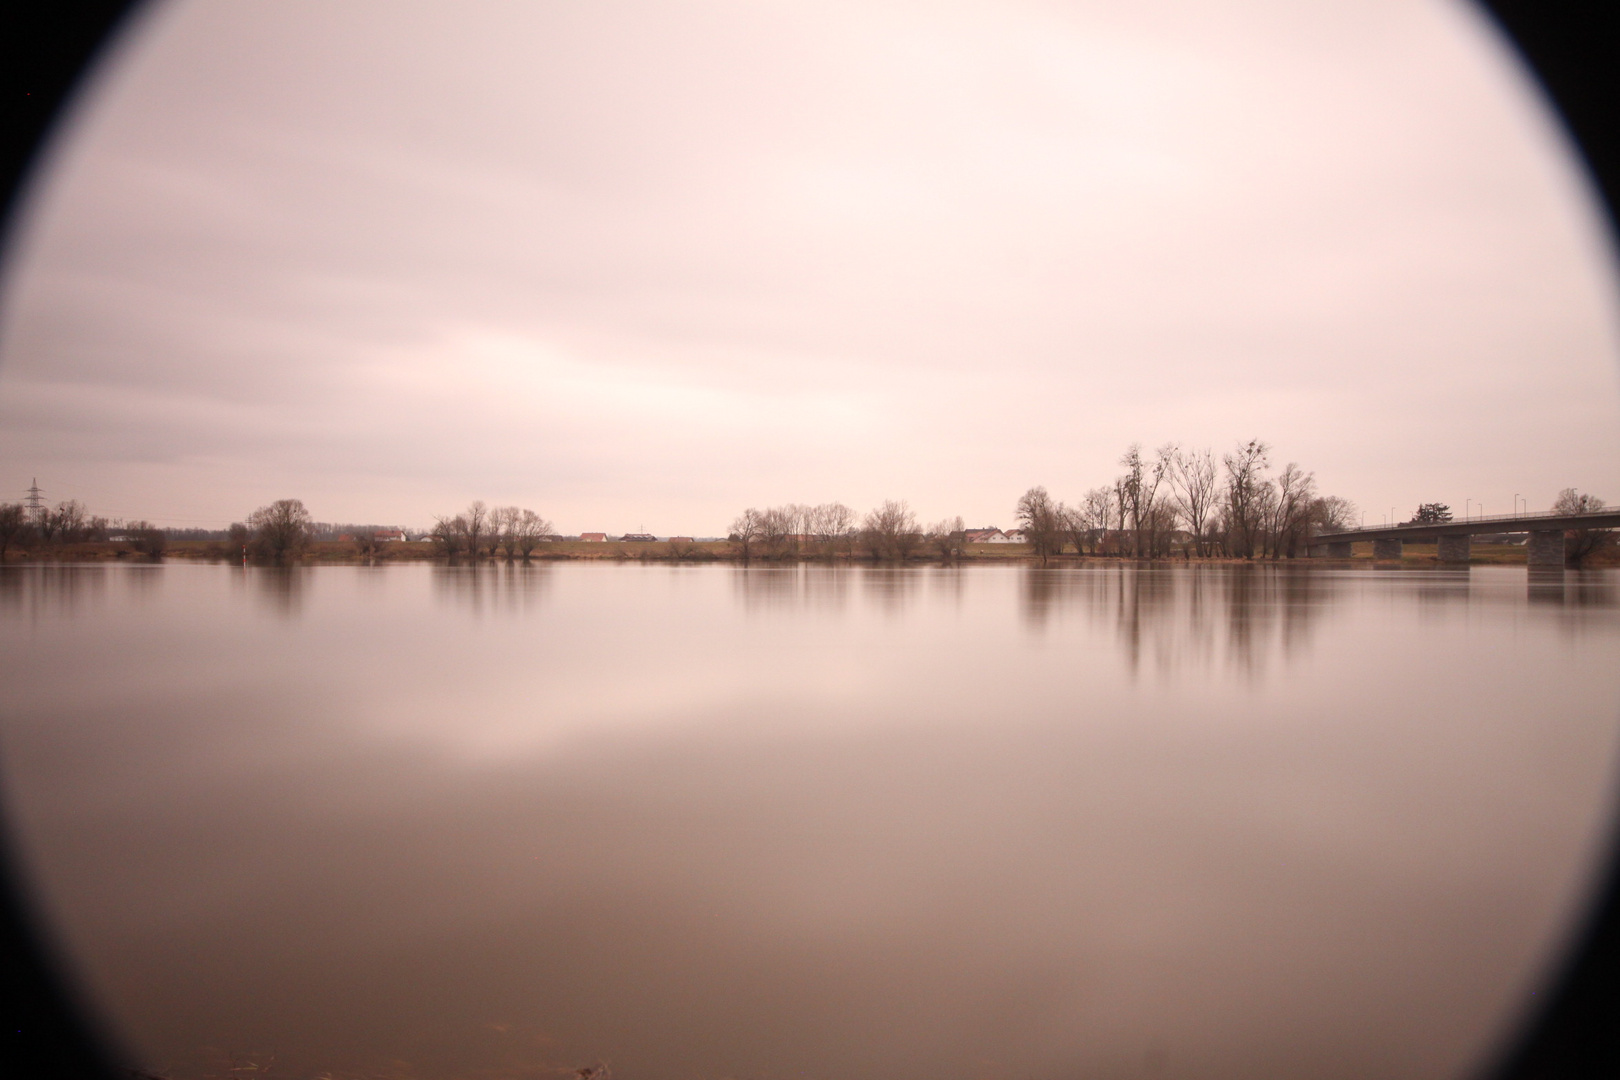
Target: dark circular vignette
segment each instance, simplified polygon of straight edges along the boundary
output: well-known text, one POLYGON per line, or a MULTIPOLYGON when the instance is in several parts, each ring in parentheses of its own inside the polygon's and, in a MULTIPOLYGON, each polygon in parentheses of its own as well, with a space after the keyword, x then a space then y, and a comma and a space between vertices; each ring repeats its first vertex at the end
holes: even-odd
MULTIPOLYGON (((33 164, 84 77, 135 12, 146 5, 140 0, 52 0, 50 4, 14 5, 0 13, 0 253, 9 242, 33 164)), ((1573 142, 1577 144, 1607 213, 1611 250, 1620 232, 1620 6, 1612 0, 1474 0, 1514 44, 1559 112, 1573 142)), ((1610 855, 1588 906, 1587 915, 1542 1004, 1483 1075, 1484 1080, 1570 1080, 1620 1077, 1620 822, 1611 823, 1610 855)), ((142 1076, 117 1061, 122 1055, 94 1025, 37 928, 46 924, 32 904, 20 872, 0 851, 0 1075, 27 1080, 88 1080, 142 1076)), ((0 840, 8 834, 0 817, 0 840)))
MULTIPOLYGON (((54 0, 47 4, 17 3, 0 10, 0 268, 25 196, 31 166, 45 146, 52 126, 71 104, 73 92, 139 4, 137 0, 54 0)), ((11 836, 0 799, 0 1075, 18 1080, 87 1080, 138 1075, 114 1065, 122 1055, 96 1027, 39 928, 47 925, 43 912, 35 911, 20 868, 3 848, 11 836)))
MULTIPOLYGON (((1607 214, 1611 257, 1620 233, 1620 127, 1620 6, 1609 0, 1476 0, 1515 45, 1560 114, 1569 135, 1578 146, 1607 214)), ((1540 1080, 1620 1077, 1620 821, 1610 822, 1609 856, 1597 873, 1585 921, 1572 936, 1575 946, 1562 960, 1544 1004, 1532 1014, 1485 1076, 1492 1080, 1540 1080)))

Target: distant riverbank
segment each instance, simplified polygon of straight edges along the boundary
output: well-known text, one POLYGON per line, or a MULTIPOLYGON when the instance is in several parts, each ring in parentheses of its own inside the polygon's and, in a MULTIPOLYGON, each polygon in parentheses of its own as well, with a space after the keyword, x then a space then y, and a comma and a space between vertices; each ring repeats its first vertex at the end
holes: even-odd
MULTIPOLYGON (((799 563, 867 563, 873 561, 861 554, 799 554, 780 557, 742 557, 737 543, 730 541, 571 541, 549 541, 537 547, 529 561, 671 562, 676 563, 731 562, 758 565, 789 565, 799 563)), ((363 555, 348 541, 311 542, 296 561, 301 564, 446 561, 446 556, 430 541, 399 541, 378 545, 376 555, 363 555)), ((125 542, 83 542, 46 550, 10 553, 6 562, 73 561, 152 561, 125 542)), ((909 565, 990 564, 1039 564, 1029 545, 1021 543, 968 544, 959 556, 948 558, 922 553, 903 561, 909 565)), ((171 541, 164 554, 164 559, 242 561, 242 553, 221 541, 171 541)), ((1173 557, 1156 560, 1133 560, 1122 554, 1078 555, 1070 553, 1047 558, 1048 566, 1067 566, 1126 561, 1190 562, 1215 564, 1240 563, 1243 559, 1173 557)), ((1470 565, 1523 565, 1527 558, 1524 544, 1472 544, 1470 565)), ((1406 543, 1399 565, 1437 565, 1435 543, 1406 543)), ((1620 565, 1620 550, 1597 551, 1587 565, 1602 566, 1620 565)), ((1356 543, 1351 562, 1373 562, 1370 543, 1356 543)), ((1341 563, 1345 560, 1297 559, 1293 563, 1341 563)), ((466 556, 457 556, 455 562, 466 564, 466 556)), ((478 561, 506 561, 487 557, 478 561)))

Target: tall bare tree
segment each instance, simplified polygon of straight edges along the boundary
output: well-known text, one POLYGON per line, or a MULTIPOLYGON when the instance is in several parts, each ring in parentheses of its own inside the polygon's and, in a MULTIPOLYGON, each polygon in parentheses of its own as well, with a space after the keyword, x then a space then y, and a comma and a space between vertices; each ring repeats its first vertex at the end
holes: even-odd
POLYGON ((1190 535, 1198 555, 1204 556, 1209 553, 1207 532, 1212 509, 1217 497, 1217 468, 1211 449, 1190 451, 1175 450, 1170 459, 1168 473, 1177 510, 1190 535))
POLYGON ((1090 546, 1091 534, 1083 506, 1071 507, 1061 507, 1059 526, 1065 541, 1073 544, 1077 555, 1086 555, 1090 546))
POLYGON ((1315 497, 1314 475, 1303 471, 1296 463, 1289 462, 1272 483, 1276 496, 1270 515, 1268 545, 1271 558, 1296 557, 1308 541, 1311 502, 1315 497))
POLYGON ((766 556, 772 558, 782 558, 793 554, 796 547, 795 538, 801 530, 800 519, 800 507, 791 505, 767 508, 759 514, 759 544, 766 556))
POLYGON ((254 511, 248 518, 247 523, 253 534, 252 544, 262 556, 278 561, 289 559, 301 553, 311 538, 312 517, 300 499, 282 499, 254 511))
POLYGON ((1080 507, 1079 513, 1094 554, 1102 554, 1114 510, 1114 492, 1108 487, 1097 487, 1086 492, 1080 507))
POLYGON ((75 543, 82 539, 90 524, 90 519, 83 504, 75 500, 66 500, 47 510, 40 517, 38 528, 42 540, 48 545, 75 543))
POLYGON ((492 553, 503 555, 508 562, 515 560, 517 549, 515 531, 517 524, 521 517, 521 510, 515 506, 503 506, 491 509, 488 514, 487 524, 490 546, 492 553))
POLYGON ((1133 554, 1139 557, 1152 551, 1155 545, 1154 529, 1160 524, 1160 515, 1154 512, 1159 488, 1170 465, 1170 457, 1174 452, 1174 444, 1169 444, 1160 450, 1152 462, 1143 457, 1140 444, 1133 443, 1119 461, 1126 471, 1116 480, 1115 486, 1123 527, 1131 529, 1133 554))
POLYGON ((869 512, 863 521, 862 534, 869 552, 877 559, 907 559, 921 542, 921 534, 914 515, 905 500, 888 500, 879 507, 869 512))
POLYGON ((952 561, 959 559, 965 551, 966 541, 965 525, 962 516, 944 519, 929 527, 926 533, 926 539, 929 545, 942 560, 952 561))
MULTIPOLYGON (((1577 566, 1589 559, 1597 550, 1614 544, 1614 530, 1602 529, 1576 529, 1565 531, 1565 558, 1568 565, 1577 566)), ((1607 505, 1603 499, 1579 492, 1573 488, 1564 488, 1557 496, 1552 507, 1553 511, 1569 514, 1591 512, 1605 509, 1607 505)))
POLYGON ((1061 504, 1053 501, 1044 487, 1038 486, 1028 490, 1019 499, 1015 509, 1016 517, 1033 552, 1045 564, 1049 556, 1060 551, 1066 532, 1065 511, 1061 504))
POLYGON ((806 530, 826 555, 837 554, 841 548, 846 554, 855 529, 855 513, 847 506, 838 502, 819 504, 812 508, 807 523, 806 530))
POLYGON ((465 542, 465 522, 460 516, 454 517, 440 515, 435 517, 435 521, 429 535, 437 554, 453 557, 463 549, 465 542))
POLYGON ((26 508, 20 503, 0 504, 0 560, 3 560, 9 547, 15 544, 20 544, 31 529, 26 508))
POLYGON ((520 511, 517 519, 511 526, 513 541, 520 557, 526 560, 530 558, 534 550, 544 538, 552 534, 554 530, 552 523, 531 509, 524 508, 520 511))
POLYGON ((1222 458, 1226 472, 1225 509, 1227 518, 1228 546, 1231 553, 1248 559, 1253 557, 1256 544, 1263 536, 1270 485, 1264 474, 1269 464, 1269 446, 1257 439, 1240 445, 1222 458))
POLYGON ((122 528, 135 550, 149 559, 161 559, 168 544, 168 533, 154 525, 149 521, 131 521, 122 528))
POLYGON ((763 533, 762 512, 754 508, 747 508, 732 524, 730 530, 730 539, 738 545, 738 552, 745 563, 754 555, 763 533))
POLYGON ((468 554, 475 559, 480 557, 489 541, 490 525, 488 508, 482 500, 474 500, 461 516, 468 554))
POLYGON ((1358 511, 1355 503, 1338 496, 1319 496, 1311 500, 1308 513, 1309 519, 1309 535, 1313 538, 1320 534, 1346 531, 1356 526, 1358 511))
POLYGON ((1138 533, 1141 538, 1140 553, 1148 557, 1161 558, 1171 554, 1178 514, 1173 501, 1166 493, 1156 491, 1143 509, 1141 524, 1138 533))

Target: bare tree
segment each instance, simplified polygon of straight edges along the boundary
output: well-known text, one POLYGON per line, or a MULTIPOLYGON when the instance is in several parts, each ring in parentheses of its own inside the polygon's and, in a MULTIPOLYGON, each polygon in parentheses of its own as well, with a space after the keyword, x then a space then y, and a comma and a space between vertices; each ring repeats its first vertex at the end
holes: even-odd
POLYGON ((811 533, 810 524, 817 508, 804 504, 790 504, 780 509, 785 519, 786 534, 783 541, 785 553, 797 556, 802 550, 811 533))
POLYGON ((846 554, 854 531, 855 519, 854 511, 842 503, 834 502, 817 505, 811 509, 805 529, 825 554, 833 555, 842 547, 846 554))
POLYGON ((920 531, 912 511, 904 500, 888 500, 879 507, 869 512, 863 522, 862 533, 868 550, 874 558, 903 560, 909 557, 921 541, 920 531))
POLYGON ((299 555, 310 540, 311 516, 300 499, 283 499, 256 510, 249 516, 247 524, 253 531, 253 545, 262 556, 278 561, 299 555))
POLYGON ((47 510, 41 515, 38 528, 42 540, 48 545, 75 543, 83 539, 90 523, 85 507, 76 500, 66 500, 47 510))
POLYGON ((738 552, 745 563, 755 554, 755 549, 763 534, 762 512, 754 508, 748 508, 732 523, 729 539, 738 545, 738 552))
POLYGON ((461 517, 463 530, 469 556, 475 559, 481 556, 489 539, 489 513, 486 504, 481 500, 474 500, 461 517))
POLYGON ((1268 465, 1269 446, 1258 440, 1251 440, 1222 457, 1226 472, 1225 507, 1229 551, 1246 559, 1253 558, 1255 544, 1263 535, 1270 485, 1263 474, 1268 465))
POLYGON ((1100 554, 1112 519, 1114 504, 1114 495, 1111 489, 1104 487, 1097 487, 1086 492, 1079 512, 1079 516, 1091 545, 1093 554, 1100 554))
POLYGON ((1065 535, 1065 511, 1061 504, 1053 501, 1044 487, 1037 486, 1026 491, 1016 504, 1016 517, 1034 554, 1038 555, 1044 565, 1049 556, 1060 551, 1065 535))
POLYGON ((26 508, 20 503, 0 504, 0 560, 4 559, 7 549, 14 544, 20 545, 31 530, 26 508))
POLYGON ((165 551, 168 539, 167 533, 150 522, 143 520, 128 522, 124 529, 135 551, 153 559, 159 559, 165 551))
POLYGON ((378 537, 375 529, 356 527, 351 534, 353 538, 352 542, 357 554, 368 559, 373 558, 380 554, 383 543, 378 537))
POLYGON ((1211 449, 1196 451, 1174 450, 1170 459, 1168 474, 1177 511, 1185 524, 1200 557, 1208 554, 1208 540, 1206 534, 1212 509, 1217 496, 1217 469, 1211 449))
POLYGON ((533 551, 543 539, 554 531, 552 523, 530 509, 521 509, 517 519, 511 526, 513 542, 520 556, 526 560, 530 558, 533 551))
POLYGON ((1087 521, 1087 517, 1083 507, 1073 507, 1061 506, 1058 525, 1064 542, 1073 544, 1077 555, 1087 555, 1091 536, 1087 521))
POLYGON ((245 523, 237 522, 231 524, 228 530, 228 542, 234 557, 246 558, 251 540, 251 531, 245 523))
POLYGON ((794 538, 800 530, 800 508, 794 505, 769 508, 759 514, 759 543, 766 557, 773 558, 782 558, 792 554, 795 547, 794 538))
POLYGON ((1140 445, 1133 443, 1119 462, 1127 470, 1115 480, 1114 491, 1119 511, 1121 530, 1130 529, 1132 553, 1139 557, 1141 553, 1141 542, 1140 529, 1145 471, 1145 463, 1142 457, 1140 445))
POLYGON ((1268 478, 1263 478, 1255 490, 1253 505, 1255 525, 1253 536, 1260 557, 1270 556, 1271 550, 1272 534, 1271 530, 1277 502, 1277 490, 1275 484, 1268 478))
POLYGON ((966 540, 964 519, 960 516, 938 521, 927 530, 926 540, 940 558, 949 561, 954 561, 960 558, 965 550, 966 540))
MULTIPOLYGON (((1600 549, 1610 546, 1614 540, 1614 530, 1602 529, 1575 529, 1565 531, 1565 557, 1567 565, 1578 566, 1600 549)), ((1552 507, 1553 511, 1569 514, 1591 512, 1605 509, 1607 505, 1603 499, 1579 492, 1573 488, 1564 488, 1558 495, 1552 507)))
POLYGON ((1346 531, 1356 526, 1358 511, 1354 503, 1339 496, 1320 496, 1311 500, 1308 512, 1309 522, 1309 535, 1313 538, 1320 534, 1346 531))
POLYGON ((1138 534, 1141 538, 1140 553, 1149 557, 1160 558, 1170 555, 1175 533, 1175 526, 1178 516, 1172 499, 1165 494, 1156 492, 1144 507, 1138 534))
POLYGON ((453 558, 463 547, 465 540, 465 524, 463 519, 459 517, 436 516, 434 525, 428 535, 437 553, 453 558))
POLYGON ((1310 502, 1315 498, 1314 475, 1303 471, 1296 463, 1290 462, 1278 475, 1272 485, 1275 492, 1275 500, 1270 513, 1268 545, 1270 558, 1295 557, 1308 539, 1310 502))
POLYGON ((1148 462, 1142 455, 1140 444, 1133 443, 1119 461, 1126 471, 1116 480, 1115 487, 1121 518, 1121 527, 1132 530, 1132 551, 1138 557, 1153 550, 1155 543, 1154 529, 1161 521, 1154 511, 1159 487, 1165 476, 1175 449, 1173 443, 1161 448, 1153 462, 1148 462))
POLYGON ((514 560, 516 548, 515 540, 512 531, 521 512, 515 505, 492 508, 488 514, 487 525, 491 554, 503 554, 508 562, 514 560))

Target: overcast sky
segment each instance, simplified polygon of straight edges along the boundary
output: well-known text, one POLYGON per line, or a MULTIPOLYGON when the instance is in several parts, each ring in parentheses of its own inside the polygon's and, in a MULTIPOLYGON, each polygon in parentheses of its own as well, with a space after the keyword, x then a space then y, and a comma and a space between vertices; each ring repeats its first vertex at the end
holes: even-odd
POLYGON ((476 499, 535 507, 562 529, 717 534, 747 505, 907 498, 925 522, 949 515, 1009 527, 1017 495, 1037 483, 1070 502, 1111 479, 1128 443, 1215 447, 1258 436, 1379 521, 1430 499, 1509 513, 1515 492, 1541 510, 1567 485, 1620 501, 1620 389, 1612 251, 1586 180, 1533 85, 1471 7, 1438 0, 1030 3, 734 2, 180 2, 149 8, 84 97, 38 178, 25 229, 7 259, 0 344, 0 498, 17 499, 30 481, 106 515, 219 527, 278 497, 301 497, 318 519, 423 525, 476 499))

